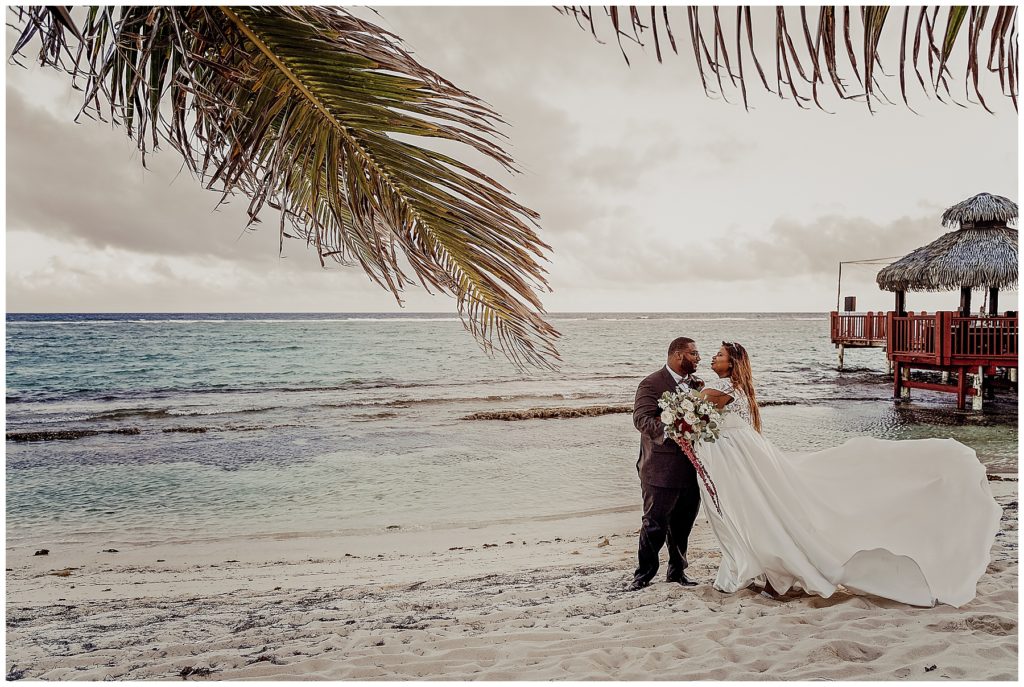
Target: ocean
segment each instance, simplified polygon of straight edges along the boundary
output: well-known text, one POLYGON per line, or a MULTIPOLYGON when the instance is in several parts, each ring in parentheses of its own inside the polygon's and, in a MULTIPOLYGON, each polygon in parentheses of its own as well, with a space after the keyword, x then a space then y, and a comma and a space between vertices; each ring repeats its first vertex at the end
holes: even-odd
POLYGON ((750 351, 767 435, 784 450, 805 451, 832 446, 858 434, 894 439, 953 437, 974 448, 991 473, 1017 472, 1017 395, 1007 392, 981 414, 956 411, 952 395, 915 391, 911 403, 894 403, 881 349, 847 351, 847 370, 839 374, 824 313, 645 314, 615 313, 553 314, 562 358, 558 371, 520 371, 502 357, 489 358, 452 314, 159 314, 8 314, 6 324, 6 510, 8 543, 92 541, 142 543, 245 536, 383 532, 394 525, 409 530, 558 517, 636 505, 639 524, 638 437, 627 412, 639 380, 663 365, 669 340, 680 335, 695 339, 703 357, 698 375, 710 375, 710 360, 722 340, 739 341, 750 351), (546 410, 544 419, 467 419, 476 414, 546 410), (61 433, 63 437, 25 441, 26 433, 61 433))

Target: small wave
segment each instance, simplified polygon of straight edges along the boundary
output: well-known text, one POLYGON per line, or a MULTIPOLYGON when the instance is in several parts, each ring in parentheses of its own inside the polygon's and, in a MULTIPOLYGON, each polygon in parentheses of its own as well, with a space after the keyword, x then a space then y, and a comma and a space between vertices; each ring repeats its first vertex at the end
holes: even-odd
POLYGON ((89 415, 81 419, 85 421, 99 422, 129 418, 160 419, 177 417, 208 416, 227 414, 237 414, 256 413, 276 410, 280 406, 270 406, 262 407, 255 406, 243 408, 236 408, 208 407, 200 409, 146 408, 127 408, 105 411, 89 415))
MULTIPOLYGON (((536 419, 552 419, 590 417, 608 414, 633 413, 633 404, 606 404, 601 405, 570 407, 536 407, 524 409, 487 411, 476 412, 461 418, 463 420, 497 420, 512 421, 536 419)), ((828 397, 824 398, 807 398, 798 400, 788 399, 775 399, 760 401, 759 406, 764 407, 798 406, 831 401, 867 401, 874 402, 887 399, 872 397, 828 397)))
POLYGON ((385 411, 383 412, 372 413, 354 417, 352 420, 356 422, 367 422, 386 419, 391 419, 400 417, 400 414, 392 411, 385 411))
MULTIPOLYGON (((167 399, 175 396, 195 394, 255 394, 271 392, 325 392, 385 388, 410 388, 424 386, 451 386, 460 384, 456 382, 418 383, 400 383, 388 377, 374 380, 353 380, 324 386, 254 386, 250 387, 230 386, 211 386, 175 387, 129 390, 68 389, 57 393, 53 391, 44 392, 38 391, 22 394, 16 393, 7 393, 6 400, 7 404, 22 403, 42 404, 72 400, 128 401, 137 399, 156 398, 167 399)), ((472 381, 461 383, 467 385, 488 382, 484 381, 472 381)))
POLYGON ((579 400, 603 398, 607 396, 606 394, 588 393, 556 393, 552 394, 523 394, 491 395, 479 397, 441 398, 407 399, 385 402, 381 405, 406 407, 412 405, 428 405, 446 403, 475 402, 479 401, 504 402, 527 400, 541 400, 545 399, 560 400, 579 400))
POLYGON ((358 408, 368 407, 367 408, 386 406, 391 406, 406 402, 400 401, 353 401, 341 403, 323 403, 313 404, 313 407, 322 408, 333 408, 337 409, 358 408))
POLYGON ((520 410, 490 411, 477 412, 463 417, 462 420, 491 420, 514 421, 537 419, 557 419, 587 417, 593 417, 607 414, 630 413, 634 410, 632 405, 601 405, 597 406, 571 407, 545 407, 520 410))
POLYGON ((116 420, 131 417, 154 418, 162 418, 171 416, 169 409, 126 408, 106 411, 86 417, 85 421, 97 421, 116 420))
POLYGON ((339 384, 316 386, 276 387, 265 387, 257 390, 266 391, 292 393, 336 391, 389 388, 409 388, 421 386, 429 386, 431 384, 410 382, 401 383, 389 378, 372 380, 364 380, 354 379, 339 384))
POLYGON ((215 415, 234 414, 260 413, 275 410, 280 406, 265 406, 257 407, 253 407, 229 409, 219 408, 208 408, 193 410, 171 410, 167 412, 168 416, 181 417, 212 416, 215 415))
POLYGON ((485 396, 441 397, 411 398, 390 400, 354 400, 349 402, 333 403, 318 403, 313 405, 320 408, 351 409, 381 407, 398 408, 405 408, 422 405, 430 405, 483 402, 510 402, 526 400, 582 400, 607 398, 609 394, 591 393, 575 393, 529 394, 493 394, 485 396))
POLYGON ((458 317, 438 317, 434 318, 418 317, 402 317, 384 318, 362 317, 351 317, 339 321, 356 322, 462 322, 458 317))
POLYGON ((824 404, 828 404, 834 402, 870 402, 887 401, 892 400, 890 396, 884 395, 873 395, 867 394, 862 396, 847 395, 837 396, 822 396, 804 397, 797 399, 776 399, 758 400, 758 405, 762 407, 785 406, 810 406, 824 404))
POLYGON ((804 401, 808 403, 838 401, 855 401, 853 402, 866 401, 874 402, 883 401, 893 401, 891 393, 886 395, 867 395, 857 396, 833 396, 807 399, 804 401))
POLYGON ((749 321, 753 319, 760 319, 758 318, 736 317, 683 317, 678 319, 678 321, 708 322, 729 321, 749 321))

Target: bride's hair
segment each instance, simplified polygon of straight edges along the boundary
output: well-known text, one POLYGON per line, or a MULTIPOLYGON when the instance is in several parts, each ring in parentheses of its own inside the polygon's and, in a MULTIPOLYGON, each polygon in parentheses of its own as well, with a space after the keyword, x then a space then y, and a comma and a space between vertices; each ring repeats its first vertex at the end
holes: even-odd
POLYGON ((744 347, 740 343, 723 341, 723 346, 728 353, 731 367, 729 374, 733 387, 740 389, 746 394, 749 404, 752 423, 755 430, 761 432, 761 421, 759 407, 757 402, 749 356, 744 347))

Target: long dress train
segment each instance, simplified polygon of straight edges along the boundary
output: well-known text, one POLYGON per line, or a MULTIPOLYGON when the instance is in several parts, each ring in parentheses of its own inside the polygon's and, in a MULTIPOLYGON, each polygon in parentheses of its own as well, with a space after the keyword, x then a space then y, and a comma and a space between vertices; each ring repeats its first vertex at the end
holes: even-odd
POLYGON ((700 484, 705 512, 722 548, 722 560, 714 585, 720 591, 734 592, 765 576, 781 594, 794 587, 828 598, 839 585, 854 593, 867 593, 914 605, 931 606, 938 602, 960 607, 975 597, 977 582, 986 570, 1002 512, 992 495, 984 469, 972 449, 951 439, 888 441, 861 436, 834 448, 808 453, 784 453, 752 428, 746 396, 723 381, 719 388, 735 398, 724 413, 720 440, 697 446, 697 453, 716 489, 723 514, 717 513, 704 484, 700 484))

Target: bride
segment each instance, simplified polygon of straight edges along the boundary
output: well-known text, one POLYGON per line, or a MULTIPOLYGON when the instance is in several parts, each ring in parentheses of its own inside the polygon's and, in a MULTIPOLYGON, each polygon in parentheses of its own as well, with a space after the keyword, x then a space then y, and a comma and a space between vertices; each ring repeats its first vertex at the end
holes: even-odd
POLYGON ((747 351, 738 343, 724 342, 710 365, 720 379, 708 383, 702 394, 723 411, 721 434, 717 443, 699 443, 695 451, 715 488, 722 513, 707 504, 712 501, 705 484, 700 485, 705 512, 722 548, 722 561, 713 587, 724 592, 734 592, 755 583, 763 584, 768 595, 784 594, 793 587, 827 598, 841 585, 851 593, 868 593, 913 605, 932 606, 938 602, 960 607, 975 597, 977 582, 986 570, 1002 511, 991 494, 985 471, 972 449, 951 439, 888 441, 860 436, 837 447, 811 453, 783 453, 761 435, 761 422, 747 351))

